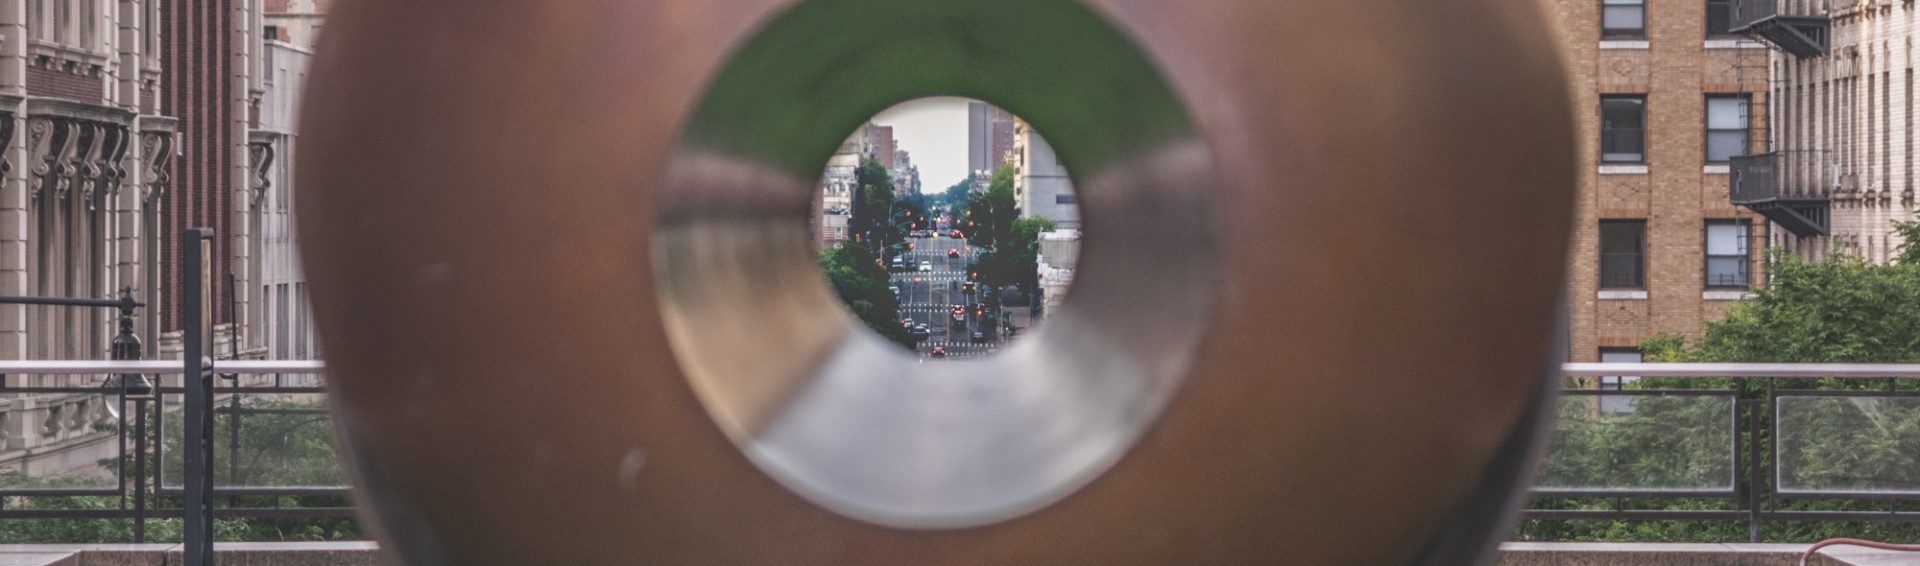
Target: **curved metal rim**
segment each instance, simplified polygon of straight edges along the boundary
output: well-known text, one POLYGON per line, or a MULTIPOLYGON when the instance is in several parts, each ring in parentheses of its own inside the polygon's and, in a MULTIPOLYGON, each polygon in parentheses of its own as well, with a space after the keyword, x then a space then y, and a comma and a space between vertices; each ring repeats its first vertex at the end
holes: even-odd
POLYGON ((667 327, 676 353, 708 411, 760 469, 816 504, 857 519, 900 528, 957 528, 984 525, 1024 515, 1065 497, 1115 464, 1160 414, 1184 377, 1207 329, 1217 276, 1212 161, 1187 124, 1185 108, 1143 54, 1099 16, 1070 0, 905 3, 864 0, 813 0, 777 17, 735 55, 703 99, 670 168, 654 255, 667 327), (1075 175, 1086 222, 1084 256, 1072 298, 1012 348, 984 360, 925 364, 884 344, 841 313, 811 258, 802 218, 824 156, 867 112, 922 95, 957 94, 989 100, 1021 114, 1046 131, 1075 175), (901 21, 899 35, 877 34, 843 42, 819 42, 803 32, 852 13, 869 22, 901 21), (887 85, 818 105, 816 85, 866 81, 887 85), (1011 81, 984 81, 975 69, 996 64, 1011 81), (878 47, 919 54, 914 60, 865 55, 878 47), (1107 128, 1115 115, 1146 116, 1131 128, 1107 128), (1084 76, 1058 76, 1063 62, 1080 61, 1084 76), (980 53, 980 46, 1030 42, 1001 52, 980 53), (1107 89, 1114 84, 1144 85, 1119 97, 1107 89), (930 71, 922 64, 929 58, 955 62, 930 71), (1027 34, 1036 25, 1050 30, 1042 42, 1027 34), (959 30, 949 35, 915 34, 926 29, 959 30))

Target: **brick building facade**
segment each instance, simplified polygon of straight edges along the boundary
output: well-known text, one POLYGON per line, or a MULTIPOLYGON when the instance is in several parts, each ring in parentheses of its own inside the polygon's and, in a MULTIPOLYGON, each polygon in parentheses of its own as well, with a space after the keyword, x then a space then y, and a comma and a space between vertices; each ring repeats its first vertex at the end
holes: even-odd
POLYGON ((1757 215, 1731 204, 1728 193, 1730 159, 1757 151, 1765 140, 1769 53, 1764 45, 1727 33, 1725 0, 1548 0, 1561 23, 1579 120, 1583 159, 1568 293, 1570 312, 1569 358, 1573 361, 1632 361, 1642 340, 1664 332, 1698 337, 1705 320, 1717 319, 1764 278, 1759 242, 1766 242, 1767 223, 1757 215))

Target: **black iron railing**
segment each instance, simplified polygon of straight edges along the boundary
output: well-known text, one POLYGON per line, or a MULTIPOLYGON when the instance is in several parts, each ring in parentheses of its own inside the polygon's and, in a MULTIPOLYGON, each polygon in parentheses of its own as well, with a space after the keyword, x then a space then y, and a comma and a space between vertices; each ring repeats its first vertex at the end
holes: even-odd
POLYGON ((1750 541, 1764 541, 1767 524, 1794 522, 1920 522, 1920 466, 1911 447, 1920 445, 1920 365, 1778 364, 1568 364, 1569 388, 1560 400, 1559 419, 1526 515, 1533 520, 1710 521, 1745 523, 1750 541), (1604 376, 1629 384, 1615 391, 1596 386, 1604 376))
POLYGON ((1734 0, 1730 12, 1730 32, 1748 35, 1800 58, 1818 57, 1828 53, 1830 38, 1830 12, 1848 8, 1854 3, 1850 0, 1734 0))
POLYGON ((1809 150, 1789 150, 1731 158, 1729 165, 1729 199, 1732 204, 1749 208, 1800 237, 1822 235, 1829 233, 1829 200, 1832 190, 1846 181, 1825 151, 1809 150))
POLYGON ((1756 24, 1778 16, 1787 0, 1733 0, 1731 9, 1730 28, 1736 33, 1751 29, 1756 24))

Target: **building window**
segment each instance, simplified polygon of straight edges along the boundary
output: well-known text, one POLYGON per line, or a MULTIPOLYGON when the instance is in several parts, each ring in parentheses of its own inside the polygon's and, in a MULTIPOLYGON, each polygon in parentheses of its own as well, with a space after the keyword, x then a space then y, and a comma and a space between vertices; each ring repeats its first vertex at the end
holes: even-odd
POLYGON ((1642 220, 1602 220, 1600 224, 1600 257, 1599 282, 1602 289, 1645 289, 1644 262, 1646 222, 1642 220))
POLYGON ((1711 96, 1706 99, 1706 162, 1711 163, 1727 163, 1732 157, 1746 154, 1749 141, 1748 102, 1745 96, 1711 96))
MULTIPOLYGON (((1618 348, 1605 348, 1600 351, 1600 363, 1643 363, 1643 357, 1639 349, 1618 348)), ((1616 414, 1630 413, 1634 411, 1634 397, 1625 395, 1601 395, 1600 400, 1600 408, 1603 413, 1616 414)), ((1626 389, 1641 377, 1616 375, 1614 376, 1600 376, 1598 386, 1601 391, 1618 391, 1626 389)))
POLYGON ((1747 220, 1731 221, 1711 221, 1706 224, 1705 266, 1705 285, 1709 288, 1748 288, 1750 281, 1750 269, 1749 240, 1750 228, 1747 220))
POLYGON ((1601 98, 1601 161, 1608 163, 1645 163, 1645 98, 1641 96, 1606 96, 1601 98))
POLYGON ((1075 195, 1069 194, 1060 194, 1055 196, 1056 204, 1062 205, 1075 204, 1076 202, 1075 195))
POLYGON ((1706 25, 1706 33, 1709 37, 1731 35, 1732 19, 1732 0, 1706 0, 1706 11, 1705 15, 1706 25))
POLYGON ((1645 37, 1645 0, 1602 0, 1601 26, 1603 38, 1636 38, 1645 37))

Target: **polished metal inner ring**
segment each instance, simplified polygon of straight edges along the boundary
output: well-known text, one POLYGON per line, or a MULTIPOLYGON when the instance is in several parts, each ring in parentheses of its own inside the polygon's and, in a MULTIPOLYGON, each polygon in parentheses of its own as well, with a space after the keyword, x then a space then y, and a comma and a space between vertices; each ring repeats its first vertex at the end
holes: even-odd
POLYGON ((857 519, 900 528, 959 528, 1008 520, 1065 498, 1116 464, 1152 425, 1181 385, 1208 330, 1218 284, 1215 168, 1179 97, 1137 45, 1099 15, 1072 0, 971 0, 964 2, 899 2, 891 0, 809 0, 774 18, 735 53, 701 98, 672 158, 653 252, 666 324, 681 368, 715 422, 767 474, 818 505, 857 519), (868 117, 900 101, 942 94, 992 101, 1044 130, 1078 183, 1085 221, 1083 261, 1072 296, 1032 333, 995 356, 969 361, 924 362, 866 331, 841 308, 818 269, 808 232, 808 209, 823 165, 845 135, 868 117))

